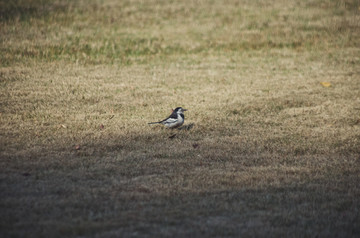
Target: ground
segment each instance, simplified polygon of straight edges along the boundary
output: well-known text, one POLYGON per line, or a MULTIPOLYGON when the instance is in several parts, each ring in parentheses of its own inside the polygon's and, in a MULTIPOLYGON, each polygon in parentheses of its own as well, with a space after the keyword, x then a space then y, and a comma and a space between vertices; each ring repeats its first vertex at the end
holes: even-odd
POLYGON ((67 1, 47 0, 9 1, 0 0, 0 129, 0 149, 1 237, 279 237, 359 237, 360 233, 360 25, 360 4, 357 0, 197 1, 134 0, 120 1, 111 0, 67 1), (178 105, 188 109, 185 113, 185 126, 193 124, 191 130, 171 130, 146 123, 163 119, 178 105))

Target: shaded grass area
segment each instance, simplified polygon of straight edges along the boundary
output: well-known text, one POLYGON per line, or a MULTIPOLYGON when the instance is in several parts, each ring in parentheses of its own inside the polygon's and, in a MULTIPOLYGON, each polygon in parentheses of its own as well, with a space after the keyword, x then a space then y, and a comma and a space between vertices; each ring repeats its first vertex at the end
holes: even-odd
MULTIPOLYGON (((45 214, 41 207, 33 206, 32 213, 38 216, 29 216, 37 220, 39 215, 43 218, 38 223, 34 230, 30 224, 17 225, 24 230, 32 230, 39 234, 55 233, 59 235, 82 235, 115 236, 120 234, 126 236, 148 236, 167 235, 184 236, 188 235, 205 236, 219 236, 256 235, 263 236, 265 232, 274 237, 280 235, 311 236, 315 234, 312 228, 316 225, 320 229, 315 235, 324 236, 349 236, 359 233, 358 227, 354 226, 360 219, 352 210, 357 209, 353 199, 344 194, 347 190, 329 191, 329 187, 315 186, 309 189, 300 186, 262 189, 245 189, 191 194, 190 193, 167 196, 152 195, 147 188, 129 188, 127 192, 131 197, 124 196, 124 190, 118 191, 118 185, 106 187, 102 183, 101 188, 92 185, 93 192, 87 193, 78 188, 71 192, 70 199, 80 201, 71 203, 61 200, 62 196, 56 195, 59 191, 54 191, 55 195, 48 196, 44 198, 29 198, 25 204, 31 205, 38 203, 47 204, 48 199, 59 199, 45 214), (50 222, 61 213, 61 222, 50 222), (308 194, 313 193, 315 189, 318 194, 309 199, 308 194), (318 205, 322 203, 331 206, 331 210, 318 205), (98 199, 102 200, 101 205, 93 202, 98 199), (328 195, 318 195, 321 190, 328 195), (342 219, 338 219, 340 211, 342 219), (109 196, 109 190, 113 191, 109 196), (70 212, 68 206, 72 207, 70 212), (313 213, 317 216, 309 215, 313 213)), ((64 193, 60 187, 60 193, 64 193)), ((86 186, 90 185, 86 181, 86 186)))
POLYGON ((48 18, 49 15, 58 13, 62 14, 69 10, 70 5, 71 1, 66 1, 44 0, 22 0, 6 1, 2 0, 0 3, 1 8, 0 13, 0 22, 8 22, 15 21, 26 22, 34 18, 48 18))
MULTIPOLYGON (((217 154, 212 155, 204 149, 194 149, 186 137, 171 142, 161 141, 166 147, 181 150, 176 153, 161 150, 161 145, 156 145, 157 153, 148 148, 135 148, 131 144, 133 153, 124 148, 111 149, 116 155, 109 155, 109 148, 101 157, 78 152, 65 156, 60 153, 53 154, 51 161, 48 154, 44 157, 27 157, 31 162, 24 163, 24 159, 9 158, 12 162, 1 160, 8 165, 7 171, 1 175, 7 176, 6 184, 2 183, 3 201, 4 206, 2 212, 7 221, 2 224, 5 231, 11 231, 15 225, 18 229, 11 234, 21 236, 29 230, 38 234, 53 234, 59 236, 118 236, 151 236, 166 235, 185 236, 189 235, 204 236, 212 236, 265 235, 276 236, 280 235, 311 236, 315 234, 321 236, 354 236, 359 232, 358 199, 359 195, 358 178, 358 162, 345 156, 321 157, 310 156, 306 157, 263 155, 252 156, 240 155, 236 157, 231 156, 232 152, 223 152, 221 157, 217 154)), ((149 140, 138 137, 138 141, 149 140)))
POLYGON ((359 93, 360 89, 359 10, 359 1, 228 1, 224 3, 215 1, 68 1, 1 1, 0 136, 1 237, 44 236, 49 237, 158 237, 164 236, 187 237, 291 236, 300 237, 355 237, 359 236, 360 142, 359 93), (185 124, 195 124, 191 130, 171 131, 157 126, 151 127, 146 123, 164 118, 178 105, 187 108, 185 124))

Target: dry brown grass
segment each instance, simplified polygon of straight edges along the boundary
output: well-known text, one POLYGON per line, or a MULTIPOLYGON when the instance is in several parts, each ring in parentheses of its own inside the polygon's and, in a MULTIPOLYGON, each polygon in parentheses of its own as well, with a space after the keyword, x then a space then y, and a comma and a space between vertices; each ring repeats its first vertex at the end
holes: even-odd
POLYGON ((158 237, 164 236, 187 237, 358 237, 360 233, 359 207, 360 203, 360 44, 360 7, 358 1, 230 1, 96 1, 16 1, 11 4, 0 0, 1 13, 0 30, 1 49, 0 86, 1 226, 1 237, 158 237), (188 108, 185 124, 195 123, 191 130, 171 131, 158 126, 150 126, 146 123, 163 118, 176 106, 188 108), (331 82, 331 87, 323 87, 320 82, 331 82))

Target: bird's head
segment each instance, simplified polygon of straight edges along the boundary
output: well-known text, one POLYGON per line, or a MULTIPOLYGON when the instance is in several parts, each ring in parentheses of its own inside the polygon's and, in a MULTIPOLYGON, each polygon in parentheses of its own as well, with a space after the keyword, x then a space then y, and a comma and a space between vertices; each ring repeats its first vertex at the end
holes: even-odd
POLYGON ((186 111, 188 110, 181 107, 178 107, 174 109, 174 113, 175 112, 179 114, 184 113, 182 112, 186 111))

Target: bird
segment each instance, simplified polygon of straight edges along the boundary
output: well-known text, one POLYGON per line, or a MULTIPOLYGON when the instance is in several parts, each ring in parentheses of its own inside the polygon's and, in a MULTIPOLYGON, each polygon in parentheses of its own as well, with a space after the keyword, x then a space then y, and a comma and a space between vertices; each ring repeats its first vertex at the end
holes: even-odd
POLYGON ((151 122, 147 124, 162 124, 171 129, 174 129, 179 127, 184 123, 185 117, 183 113, 188 110, 181 107, 178 107, 174 109, 171 115, 167 118, 161 121, 155 122, 151 122))

